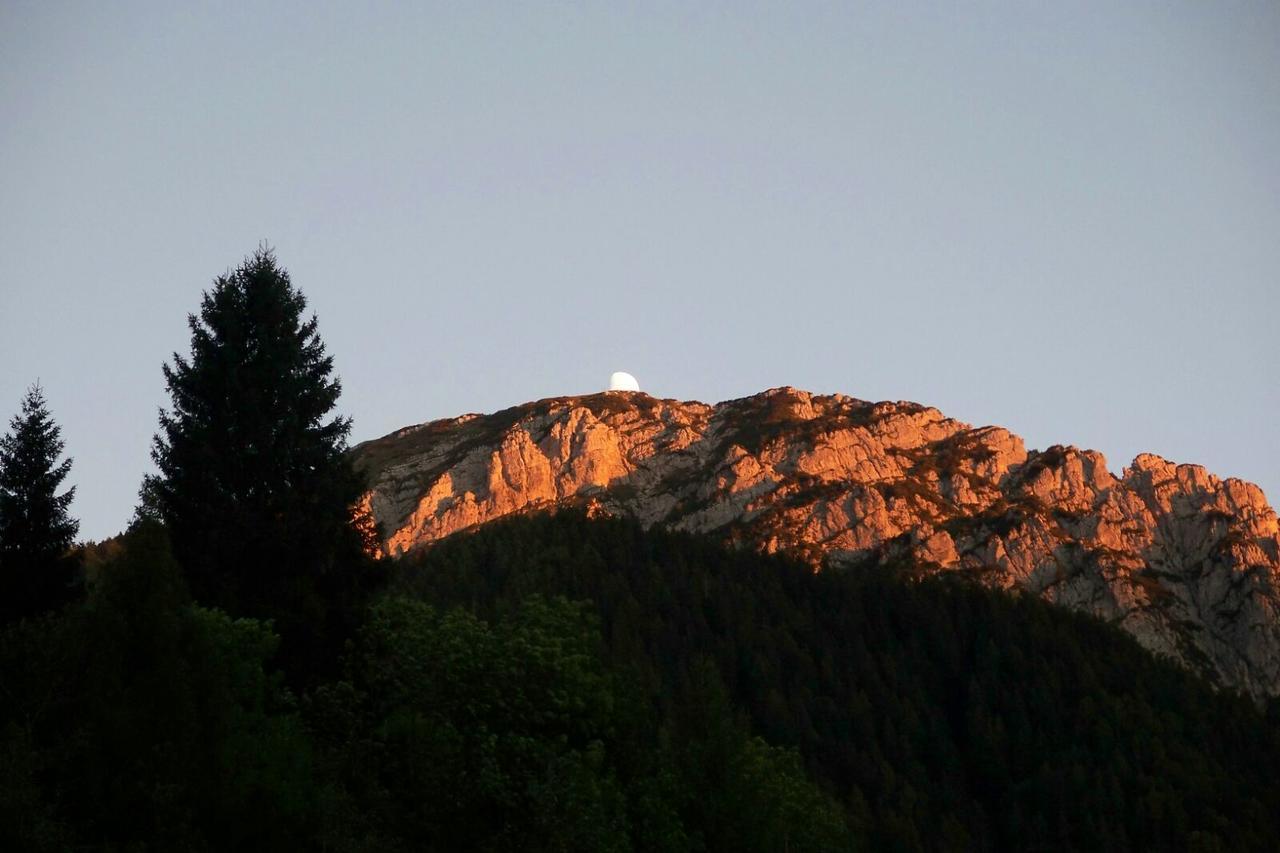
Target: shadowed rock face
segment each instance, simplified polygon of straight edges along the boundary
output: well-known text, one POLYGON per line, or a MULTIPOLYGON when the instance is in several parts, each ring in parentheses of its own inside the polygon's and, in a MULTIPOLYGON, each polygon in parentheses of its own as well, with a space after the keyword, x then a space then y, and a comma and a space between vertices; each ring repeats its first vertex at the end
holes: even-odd
POLYGON ((354 459, 371 486, 364 499, 383 529, 385 553, 399 554, 464 529, 516 512, 573 504, 684 530, 711 534, 764 551, 786 551, 820 566, 910 564, 925 572, 960 570, 989 585, 1023 591, 1122 625, 1151 650, 1174 657, 1219 684, 1236 686, 1258 696, 1280 694, 1280 526, 1258 487, 1144 453, 1116 478, 1100 453, 1063 446, 1027 453, 1020 438, 999 427, 975 428, 913 403, 874 403, 783 388, 713 406, 615 392, 534 402, 487 416, 470 415, 409 428, 354 448, 354 459))

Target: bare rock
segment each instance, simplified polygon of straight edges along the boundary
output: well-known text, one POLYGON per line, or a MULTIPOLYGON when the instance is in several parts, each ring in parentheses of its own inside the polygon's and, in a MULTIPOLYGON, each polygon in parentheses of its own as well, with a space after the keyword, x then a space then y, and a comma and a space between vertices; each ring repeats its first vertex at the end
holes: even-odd
POLYGON ((1118 624, 1155 652, 1170 656, 1214 681, 1262 696, 1280 694, 1280 523, 1257 486, 1237 480, 1219 480, 1200 466, 1175 464, 1152 454, 1139 455, 1117 478, 1098 452, 1059 446, 1028 453, 1020 438, 999 427, 973 428, 926 407, 904 402, 870 403, 841 395, 819 396, 789 387, 715 405, 612 393, 544 400, 485 416, 476 414, 412 427, 355 448, 354 462, 370 484, 364 503, 383 527, 385 554, 398 555, 453 533, 514 513, 570 504, 700 533, 771 552, 788 552, 821 568, 907 561, 921 571, 961 572, 989 585, 1037 596, 1118 624))

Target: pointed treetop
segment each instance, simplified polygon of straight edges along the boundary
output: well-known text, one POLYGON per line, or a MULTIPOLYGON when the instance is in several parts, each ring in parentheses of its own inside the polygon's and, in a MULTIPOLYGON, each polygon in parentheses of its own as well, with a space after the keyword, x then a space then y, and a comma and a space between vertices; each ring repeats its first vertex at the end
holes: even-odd
POLYGON ((76 488, 57 494, 72 465, 71 459, 60 460, 64 447, 60 428, 52 419, 39 383, 32 385, 22 401, 20 413, 11 419, 9 432, 0 438, 0 616, 5 621, 52 607, 66 599, 71 581, 68 554, 80 525, 67 514, 76 488))

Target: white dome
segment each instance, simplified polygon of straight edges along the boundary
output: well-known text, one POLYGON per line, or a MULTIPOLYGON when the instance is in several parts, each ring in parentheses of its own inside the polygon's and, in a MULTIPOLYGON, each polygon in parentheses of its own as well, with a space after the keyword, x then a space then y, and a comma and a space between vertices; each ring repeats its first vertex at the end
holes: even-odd
POLYGON ((610 378, 609 391, 634 391, 638 392, 640 389, 638 382, 631 374, 624 372, 614 372, 610 378))

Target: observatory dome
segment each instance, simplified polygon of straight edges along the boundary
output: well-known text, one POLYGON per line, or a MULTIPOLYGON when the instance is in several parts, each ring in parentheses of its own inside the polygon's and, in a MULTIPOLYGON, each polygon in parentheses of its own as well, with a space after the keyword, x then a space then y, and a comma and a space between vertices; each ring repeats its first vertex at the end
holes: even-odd
POLYGON ((629 391, 638 392, 640 389, 638 382, 631 374, 619 371, 612 374, 610 378, 609 391, 629 391))

